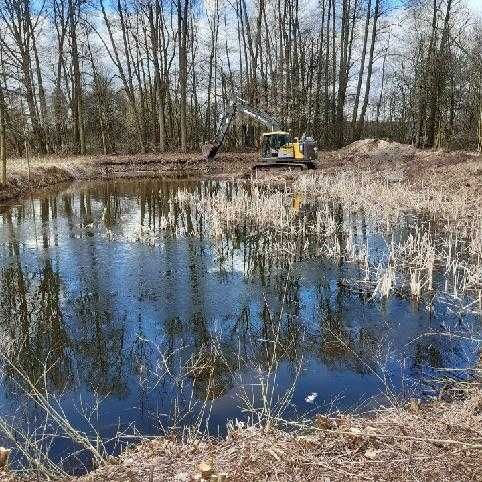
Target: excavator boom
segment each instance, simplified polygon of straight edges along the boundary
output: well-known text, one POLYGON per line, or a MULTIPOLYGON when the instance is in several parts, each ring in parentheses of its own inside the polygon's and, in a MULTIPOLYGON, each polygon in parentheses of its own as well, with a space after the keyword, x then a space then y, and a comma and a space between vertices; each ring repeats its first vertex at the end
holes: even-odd
POLYGON ((203 146, 203 153, 208 160, 214 159, 218 151, 221 147, 231 124, 238 112, 250 117, 256 120, 268 128, 273 131, 280 130, 280 124, 268 114, 251 106, 245 101, 239 97, 236 96, 231 99, 220 123, 213 143, 208 143, 203 146))

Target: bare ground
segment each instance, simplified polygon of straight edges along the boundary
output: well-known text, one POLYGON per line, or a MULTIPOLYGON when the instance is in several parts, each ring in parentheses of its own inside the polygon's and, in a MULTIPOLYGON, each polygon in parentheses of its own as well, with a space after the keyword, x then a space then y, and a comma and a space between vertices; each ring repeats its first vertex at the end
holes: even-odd
MULTIPOLYGON (((222 153, 213 161, 206 161, 200 153, 175 153, 132 155, 71 157, 67 158, 51 157, 32 160, 29 168, 25 160, 12 159, 8 161, 8 184, 0 187, 0 202, 5 202, 46 187, 61 183, 69 183, 82 180, 104 180, 121 177, 125 178, 171 176, 195 176, 216 175, 237 177, 250 175, 252 166, 258 162, 258 153, 222 153)), ((465 189, 478 194, 482 194, 482 159, 479 153, 462 151, 448 151, 419 150, 408 145, 372 139, 365 139, 351 144, 340 150, 321 152, 317 165, 317 169, 331 175, 347 171, 372 171, 385 174, 388 181, 404 181, 414 185, 430 185, 445 186, 451 190, 465 189)), ((275 177, 280 173, 276 170, 275 177)), ((270 176, 271 172, 263 175, 270 176)))
POLYGON ((342 170, 383 172, 386 176, 388 181, 403 181, 415 186, 443 186, 450 190, 464 188, 468 191, 478 194, 482 194, 482 153, 463 151, 423 150, 407 145, 381 140, 365 139, 353 143, 340 150, 329 152, 322 156, 318 168, 330 173, 336 173, 342 170))

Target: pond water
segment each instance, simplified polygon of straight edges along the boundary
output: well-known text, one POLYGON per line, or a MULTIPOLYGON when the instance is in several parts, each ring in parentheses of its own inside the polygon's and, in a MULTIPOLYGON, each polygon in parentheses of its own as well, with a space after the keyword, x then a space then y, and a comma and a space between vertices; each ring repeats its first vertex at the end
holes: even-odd
MULTIPOLYGON (((274 262, 263 232, 250 232, 249 226, 221 240, 212 236, 212 227, 200 212, 186 212, 176 196, 178 190, 210 196, 223 191, 228 199, 233 190, 250 190, 249 185, 210 180, 145 180, 87 184, 35 197, 0 211, 0 323, 1 349, 0 416, 34 438, 61 430, 53 424, 45 430, 45 414, 28 395, 34 387, 47 388, 52 405, 62 410, 74 428, 109 439, 119 433, 148 435, 195 424, 213 434, 224 434, 227 420, 246 420, 263 407, 262 392, 269 400, 273 415, 289 418, 335 410, 352 410, 388 403, 396 396, 423 396, 430 393, 436 380, 448 375, 444 368, 469 368, 478 357, 478 345, 469 338, 480 331, 480 319, 472 314, 462 318, 439 300, 429 304, 412 302, 409 296, 395 295, 383 301, 353 289, 346 280, 356 276, 359 269, 350 263, 334 262, 300 249, 293 263, 274 262), (448 332, 459 336, 438 336, 448 332)), ((69 458, 76 446, 63 437, 52 437, 49 453, 53 461, 63 459, 67 471, 79 471, 79 457, 69 458)), ((381 256, 387 239, 362 218, 359 231, 374 248, 371 256, 381 256)), ((414 223, 408 218, 396 230, 402 238, 414 223)), ((340 222, 349 215, 339 206, 332 205, 340 222)), ((105 443, 112 453, 120 448, 117 440, 105 443)), ((435 289, 444 282, 440 273, 435 276, 435 289)))

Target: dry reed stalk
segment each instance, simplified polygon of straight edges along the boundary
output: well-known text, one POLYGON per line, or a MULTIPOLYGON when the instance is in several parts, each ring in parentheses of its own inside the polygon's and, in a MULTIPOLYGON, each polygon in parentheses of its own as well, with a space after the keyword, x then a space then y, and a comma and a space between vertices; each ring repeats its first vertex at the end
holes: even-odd
MULTIPOLYGON (((320 176, 304 175, 296 180, 291 190, 285 186, 280 188, 259 184, 247 189, 241 182, 229 196, 222 189, 214 194, 179 192, 176 201, 182 212, 188 212, 195 217, 200 215, 210 228, 211 236, 216 240, 225 242, 229 250, 231 234, 235 230, 250 233, 263 232, 263 244, 268 246, 272 257, 281 263, 284 258, 294 259, 299 246, 303 246, 303 251, 314 251, 329 259, 344 259, 365 266, 365 279, 371 271, 375 276, 374 284, 385 293, 390 293, 392 285, 396 280, 392 269, 370 267, 369 246, 367 242, 360 243, 356 234, 357 227, 352 224, 351 215, 340 224, 326 199, 327 195, 344 203, 344 212, 355 212, 353 219, 356 224, 356 213, 362 210, 370 224, 369 230, 380 228, 391 233, 407 210, 434 213, 439 202, 445 202, 444 194, 431 192, 407 197, 406 187, 393 187, 363 175, 359 178, 341 175, 333 179, 320 176), (296 210, 292 201, 300 192, 306 194, 304 204, 312 207, 313 216, 299 210, 299 202, 296 210)), ((461 293, 472 292, 482 283, 482 257, 472 255, 478 251, 477 239, 480 235, 481 214, 468 210, 468 200, 461 195, 455 202, 456 209, 437 209, 438 216, 446 217, 445 225, 439 226, 440 221, 415 227, 405 240, 391 243, 387 256, 394 260, 393 271, 407 271, 407 286, 415 298, 420 298, 422 294, 433 290, 433 272, 442 265, 447 266, 447 290, 459 297, 461 293), (437 241, 431 232, 433 225, 437 225, 437 241), (460 236, 461 229, 467 236, 460 236)), ((186 234, 185 230, 172 225, 170 229, 178 235, 186 234)), ((404 276, 396 281, 404 283, 404 276)), ((168 226, 172 220, 166 220, 168 226)), ((225 255, 220 252, 220 259, 225 255)))

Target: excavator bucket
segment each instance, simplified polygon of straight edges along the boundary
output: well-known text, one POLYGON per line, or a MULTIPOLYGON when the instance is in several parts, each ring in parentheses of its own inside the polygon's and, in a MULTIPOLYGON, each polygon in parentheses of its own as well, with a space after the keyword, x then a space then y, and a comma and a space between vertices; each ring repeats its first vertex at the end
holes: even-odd
POLYGON ((220 146, 217 144, 209 143, 207 143, 202 146, 202 152, 204 157, 208 160, 213 160, 215 157, 218 151, 220 146))

